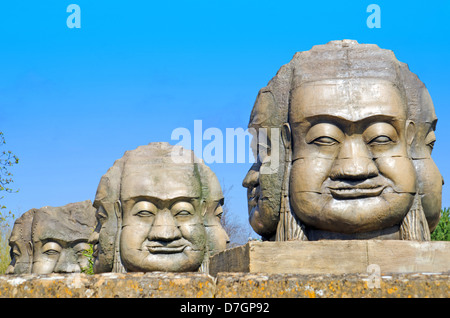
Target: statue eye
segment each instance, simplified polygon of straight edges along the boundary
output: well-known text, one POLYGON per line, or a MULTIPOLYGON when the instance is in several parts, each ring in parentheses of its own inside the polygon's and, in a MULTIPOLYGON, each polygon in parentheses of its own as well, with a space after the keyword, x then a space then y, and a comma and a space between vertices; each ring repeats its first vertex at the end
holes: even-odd
POLYGON ((97 220, 101 223, 104 223, 107 219, 108 217, 103 207, 101 207, 97 210, 96 215, 97 220))
POLYGON ((45 251, 44 254, 49 255, 58 255, 59 253, 59 251, 53 249, 49 249, 45 251))
POLYGON ((93 254, 93 246, 90 244, 83 242, 79 242, 81 243, 76 244, 73 248, 76 253, 77 257, 81 258, 82 257, 88 257, 93 254))
POLYGON ((223 215, 223 209, 221 205, 219 205, 216 209, 214 213, 216 215, 214 216, 218 218, 218 220, 221 220, 223 215))
POLYGON ((195 212, 195 210, 193 206, 188 202, 184 201, 180 201, 176 203, 171 207, 172 215, 176 217, 185 217, 193 215, 195 212))
POLYGON ((270 147, 266 144, 262 143, 258 143, 257 159, 259 163, 264 163, 264 162, 270 155, 270 147))
POLYGON ((133 207, 131 211, 131 214, 135 216, 142 217, 150 217, 155 216, 158 211, 158 208, 152 203, 148 201, 138 201, 133 207))
POLYGON ((20 257, 21 255, 20 251, 19 251, 15 249, 13 249, 12 253, 14 257, 20 257))
POLYGON ((184 210, 181 210, 183 211, 179 211, 178 214, 177 212, 175 216, 188 216, 192 214, 188 211, 184 210))
POLYGON ((311 142, 315 144, 315 145, 324 146, 329 146, 334 145, 338 143, 340 143, 335 139, 330 137, 324 136, 316 138, 311 142))
POLYGON ((434 131, 432 131, 426 136, 425 140, 425 144, 430 148, 430 153, 433 150, 435 142, 436 142, 436 137, 434 131))
POLYGON ((143 210, 144 211, 139 211, 136 215, 140 217, 149 217, 154 216, 154 213, 153 213, 149 211, 143 210))
POLYGON ((62 248, 58 243, 54 242, 49 242, 45 244, 44 244, 42 248, 43 254, 51 256, 59 255, 62 248))
POLYGON ((383 135, 373 138, 369 143, 370 144, 388 144, 392 142, 393 141, 390 137, 383 135))
POLYGON ((326 123, 320 123, 311 127, 308 131, 305 137, 305 141, 309 144, 313 144, 317 146, 331 146, 340 144, 345 138, 343 131, 338 127, 332 124, 326 123))

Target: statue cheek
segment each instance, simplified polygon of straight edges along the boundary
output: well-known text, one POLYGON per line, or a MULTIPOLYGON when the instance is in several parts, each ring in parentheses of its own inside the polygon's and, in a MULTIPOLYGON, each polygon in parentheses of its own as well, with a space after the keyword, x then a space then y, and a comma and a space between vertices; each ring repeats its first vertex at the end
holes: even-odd
POLYGON ((291 170, 290 183, 290 190, 291 196, 295 196, 297 192, 310 192, 323 193, 323 184, 328 179, 334 161, 332 159, 318 158, 300 158, 294 162, 291 170))
POLYGON ((414 194, 416 191, 416 173, 413 165, 410 159, 406 157, 381 157, 375 160, 379 170, 382 175, 386 178, 392 181, 393 185, 392 186, 394 191, 398 193, 409 193, 414 194))
POLYGON ((141 226, 124 226, 121 233, 120 238, 120 242, 121 250, 135 250, 140 249, 143 242, 147 239, 149 230, 147 227, 141 226))

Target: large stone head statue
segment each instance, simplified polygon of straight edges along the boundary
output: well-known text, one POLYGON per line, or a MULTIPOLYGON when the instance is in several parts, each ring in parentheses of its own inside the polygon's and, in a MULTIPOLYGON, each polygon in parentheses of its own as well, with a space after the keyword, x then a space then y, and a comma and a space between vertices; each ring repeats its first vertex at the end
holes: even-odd
POLYGON ((82 268, 88 268, 89 262, 86 253, 89 249, 88 240, 94 229, 95 223, 94 209, 90 200, 80 202, 71 203, 61 207, 54 207, 46 206, 35 211, 31 227, 31 239, 33 247, 33 259, 31 272, 36 274, 63 273, 81 272, 82 268))
MULTIPOLYGON (((251 168, 243 183, 248 189, 250 222, 257 233, 268 239, 282 240, 353 239, 403 239, 426 240, 439 219, 442 178, 430 156, 434 138, 436 118, 431 100, 425 87, 404 63, 399 62, 391 51, 380 49, 377 45, 359 44, 355 41, 343 40, 313 47, 310 51, 297 53, 259 93, 251 117, 249 127, 275 128, 265 145, 271 149, 262 153, 270 154, 278 150, 280 167, 276 172, 266 176, 261 173, 261 166, 274 159, 272 155, 261 159, 251 168), (273 147, 274 134, 282 142, 273 147)), ((265 146, 258 146, 258 155, 265 146)))
POLYGON ((196 158, 192 152, 177 146, 172 146, 167 143, 151 143, 131 151, 127 151, 101 179, 94 204, 97 210, 98 225, 91 239, 95 246, 94 272, 170 271, 175 272, 198 271, 210 254, 225 249, 228 238, 220 224, 221 208, 223 197, 217 178, 204 163, 196 158))
POLYGON ((11 262, 6 271, 6 274, 22 274, 31 273, 31 269, 33 256, 33 247, 31 233, 33 219, 36 209, 31 209, 25 213, 15 221, 9 240, 11 262))

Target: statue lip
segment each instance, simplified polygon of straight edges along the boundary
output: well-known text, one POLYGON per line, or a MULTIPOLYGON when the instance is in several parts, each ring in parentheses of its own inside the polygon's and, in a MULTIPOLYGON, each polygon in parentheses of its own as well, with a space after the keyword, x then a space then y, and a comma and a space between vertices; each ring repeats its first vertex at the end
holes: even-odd
POLYGON ((257 205, 258 203, 260 193, 259 188, 259 186, 256 187, 248 188, 248 204, 252 206, 252 207, 257 205))
POLYGON ((328 187, 332 196, 336 199, 354 199, 368 197, 373 197, 378 196, 382 193, 386 186, 376 185, 367 183, 365 184, 363 183, 358 185, 339 185, 335 187, 328 187))
POLYGON ((97 258, 99 254, 99 244, 97 243, 93 245, 93 252, 92 254, 93 258, 97 258))
POLYGON ((171 245, 170 244, 166 245, 158 244, 147 245, 147 249, 153 254, 168 254, 179 253, 183 252, 186 247, 186 245, 179 245, 178 242, 175 246, 175 244, 171 245))

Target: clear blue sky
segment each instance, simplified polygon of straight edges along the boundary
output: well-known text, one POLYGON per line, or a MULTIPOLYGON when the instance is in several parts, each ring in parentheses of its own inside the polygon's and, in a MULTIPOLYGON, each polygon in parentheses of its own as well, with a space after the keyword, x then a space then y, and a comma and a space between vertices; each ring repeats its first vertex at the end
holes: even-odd
MULTIPOLYGON (((393 50, 400 61, 407 63, 427 86, 433 99, 438 117, 437 140, 433 156, 447 183, 443 190, 443 206, 450 206, 449 188, 450 180, 450 113, 449 109, 450 93, 450 1, 265 1, 261 0, 221 1, 127 1, 48 0, 44 1, 6 1, 0 6, 0 131, 4 132, 8 144, 3 149, 12 150, 21 160, 12 170, 19 193, 6 195, 2 202, 18 216, 30 209, 48 205, 57 206, 93 198, 101 176, 126 151, 154 141, 170 141, 173 129, 184 127, 193 130, 194 120, 202 120, 203 128, 215 127, 221 129, 247 127, 250 112, 259 89, 264 87, 282 65, 290 61, 295 52, 309 50, 313 45, 326 43, 332 40, 353 39, 361 43, 374 43, 383 48, 393 50), (71 29, 66 26, 67 6, 73 2, 81 7, 81 29, 71 29), (371 29, 366 26, 367 6, 373 2, 381 7, 381 29, 371 29)), ((245 223, 247 217, 246 190, 240 185, 251 163, 216 163, 210 165, 226 188, 232 186, 229 205, 234 214, 245 223)))

